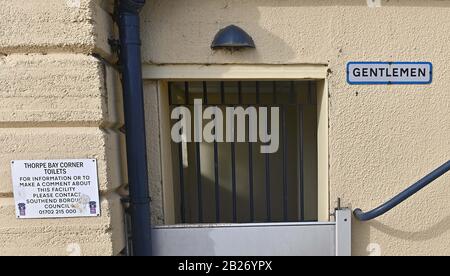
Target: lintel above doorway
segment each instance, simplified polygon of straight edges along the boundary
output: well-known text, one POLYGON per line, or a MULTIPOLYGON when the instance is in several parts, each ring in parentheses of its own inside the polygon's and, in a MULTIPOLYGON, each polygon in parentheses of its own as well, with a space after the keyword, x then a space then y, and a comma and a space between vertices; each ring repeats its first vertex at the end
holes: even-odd
POLYGON ((266 65, 262 64, 258 65, 237 65, 233 64, 225 65, 211 65, 189 64, 180 64, 178 65, 143 65, 143 78, 150 80, 207 80, 205 79, 214 80, 218 79, 223 80, 252 80, 261 79, 284 80, 319 79, 326 79, 328 67, 325 65, 299 64, 287 65, 266 65))

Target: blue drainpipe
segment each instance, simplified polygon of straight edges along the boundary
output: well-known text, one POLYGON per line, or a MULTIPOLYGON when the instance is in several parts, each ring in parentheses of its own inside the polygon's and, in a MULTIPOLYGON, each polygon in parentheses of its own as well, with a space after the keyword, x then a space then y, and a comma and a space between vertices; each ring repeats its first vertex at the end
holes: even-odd
POLYGON ((146 143, 144 109, 142 72, 141 67, 141 57, 140 24, 139 12, 145 3, 145 0, 120 0, 118 8, 119 21, 120 47, 120 62, 122 70, 122 80, 126 136, 127 154, 128 174, 130 190, 130 199, 133 251, 134 256, 150 256, 152 253, 151 234, 151 225, 150 204, 147 167, 146 143))

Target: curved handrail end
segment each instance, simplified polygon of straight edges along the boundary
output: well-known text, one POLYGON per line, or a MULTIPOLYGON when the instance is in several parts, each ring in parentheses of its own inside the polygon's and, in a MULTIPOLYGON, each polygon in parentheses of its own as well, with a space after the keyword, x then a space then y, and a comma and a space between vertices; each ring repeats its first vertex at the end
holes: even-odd
POLYGON ((356 220, 362 221, 366 221, 369 219, 366 219, 363 211, 359 208, 358 208, 353 211, 354 216, 358 219, 356 220))
POLYGON ((427 175, 405 190, 394 197, 390 200, 376 208, 368 212, 364 212, 360 209, 355 209, 354 215, 358 220, 363 221, 368 221, 378 217, 384 214, 403 202, 404 201, 415 194, 441 176, 450 171, 450 160, 445 163, 427 175))

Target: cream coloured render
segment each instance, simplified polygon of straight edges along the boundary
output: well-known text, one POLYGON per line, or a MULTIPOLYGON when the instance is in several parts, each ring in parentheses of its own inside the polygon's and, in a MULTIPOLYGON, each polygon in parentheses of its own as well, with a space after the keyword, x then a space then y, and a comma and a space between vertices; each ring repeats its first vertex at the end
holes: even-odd
MULTIPOLYGON (((148 64, 238 64, 268 65, 279 64, 326 64, 328 68, 329 114, 329 173, 330 207, 336 206, 335 199, 341 197, 346 207, 369 209, 382 203, 449 159, 450 155, 450 99, 448 79, 450 55, 448 30, 450 26, 450 1, 418 0, 380 1, 382 7, 376 7, 366 0, 253 0, 246 1, 230 0, 154 0, 147 4, 142 14, 143 58, 144 67, 148 64), (350 61, 428 61, 434 64, 434 79, 432 85, 378 86, 351 86, 346 83, 345 64, 350 61), (235 24, 245 29, 255 40, 256 50, 230 53, 210 50, 210 44, 217 31, 230 24, 235 24)), ((449 209, 450 176, 446 175, 383 217, 369 223, 353 222, 353 249, 355 255, 381 254, 386 255, 450 255, 449 209)), ((148 114, 148 129, 156 130, 160 127, 158 120, 148 114)), ((150 154, 150 167, 161 162, 160 155, 150 154)), ((146 92, 155 91, 159 88, 156 82, 147 82, 146 92)), ((152 187, 154 198, 161 194, 160 187, 152 187)), ((150 110, 155 110, 157 102, 148 102, 150 110)), ((161 175, 161 170, 155 166, 154 174, 161 175)), ((155 208, 154 212, 162 214, 161 209, 155 208)))
POLYGON ((117 71, 104 60, 114 61, 114 57, 107 42, 108 37, 112 37, 113 26, 109 8, 112 1, 94 0, 81 0, 79 6, 71 4, 78 1, 54 0, 0 0, 0 184, 0 255, 118 255, 125 246, 122 205, 117 190, 126 183, 126 176, 121 158, 123 150, 123 136, 117 129, 123 125, 120 90, 117 71), (98 160, 98 168, 102 215, 97 218, 19 220, 15 218, 15 212, 9 163, 13 160, 26 159, 68 159, 73 158, 94 158, 98 160))
MULTIPOLYGON (((381 7, 375 8, 366 0, 148 0, 142 16, 143 64, 324 64, 328 66, 329 113, 329 174, 330 206, 334 206, 336 197, 342 197, 344 206, 369 209, 389 198, 448 159, 450 155, 450 101, 447 81, 450 37, 446 34, 450 26, 450 1, 430 0, 381 1, 381 7), (434 66, 434 82, 427 86, 349 86, 345 80, 345 63, 358 60, 431 61, 434 66), (228 53, 211 51, 209 47, 215 32, 229 24, 238 24, 253 36, 257 47, 255 51, 228 53)), ((74 243, 79 244, 83 255, 117 255, 124 246, 122 212, 117 189, 127 181, 122 159, 123 153, 123 136, 117 130, 123 123, 117 79, 115 70, 97 57, 112 61, 114 57, 107 43, 113 29, 109 10, 112 0, 80 0, 80 7, 68 5, 66 0, 0 0, 0 177, 0 255, 68 255, 74 243), (38 159, 53 158, 98 158, 102 201, 102 217, 97 219, 68 219, 19 221, 15 219, 10 177, 9 160, 24 158, 38 159)), ((450 254, 449 210, 450 176, 445 176, 388 214, 370 223, 353 223, 353 254, 368 255, 379 247, 383 255, 450 254)), ((147 106, 150 176, 154 222, 163 223, 161 151, 159 136, 159 115, 158 82, 148 81, 145 88, 147 106)))

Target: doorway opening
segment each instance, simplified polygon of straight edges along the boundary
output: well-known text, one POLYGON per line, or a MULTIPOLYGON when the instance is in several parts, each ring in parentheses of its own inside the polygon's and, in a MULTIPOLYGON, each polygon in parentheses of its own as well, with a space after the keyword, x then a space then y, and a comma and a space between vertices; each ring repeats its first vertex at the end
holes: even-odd
MULTIPOLYGON (((172 164, 171 168, 174 224, 225 223, 308 222, 318 220, 319 216, 319 144, 319 105, 321 96, 318 92, 319 82, 311 80, 251 81, 171 81, 167 83, 169 114, 175 108, 182 106, 194 113, 194 100, 202 99, 204 109, 214 105, 224 111, 228 107, 279 107, 279 147, 276 153, 260 153, 261 142, 228 142, 189 142, 171 143, 170 149, 172 164)), ((246 138, 249 132, 248 117, 245 125, 246 138)), ((178 120, 170 120, 172 127, 178 120)), ((193 115, 191 125, 195 124, 193 115)), ((269 111, 268 120, 272 120, 269 111)))

